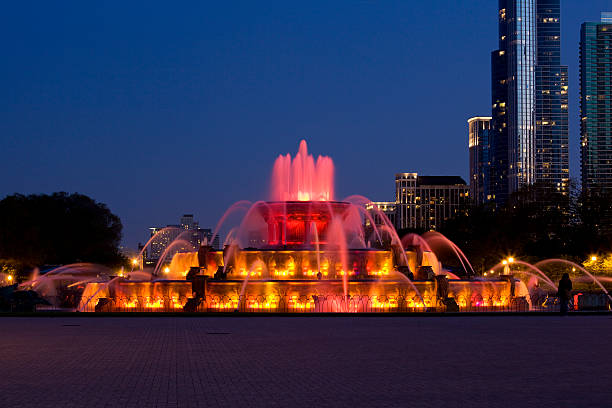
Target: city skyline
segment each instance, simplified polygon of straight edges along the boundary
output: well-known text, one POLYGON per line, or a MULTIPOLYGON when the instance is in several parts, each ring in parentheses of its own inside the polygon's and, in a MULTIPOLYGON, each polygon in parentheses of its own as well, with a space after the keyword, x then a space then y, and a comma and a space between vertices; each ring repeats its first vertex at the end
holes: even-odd
MULTIPOLYGON (((276 155, 294 151, 298 140, 306 137, 315 153, 332 155, 337 165, 337 196, 363 191, 371 199, 385 198, 393 185, 374 181, 387 179, 396 172, 413 171, 430 175, 459 175, 467 179, 468 165, 465 120, 474 115, 490 115, 489 54, 497 40, 497 4, 477 0, 470 11, 452 1, 428 7, 393 3, 386 6, 333 7, 318 14, 286 6, 271 12, 246 6, 235 14, 221 7, 194 15, 222 17, 205 31, 197 18, 164 29, 147 23, 140 34, 130 29, 129 20, 138 10, 128 8, 117 16, 111 6, 37 9, 31 17, 35 23, 27 28, 14 26, 29 14, 15 4, 8 14, 16 17, 2 29, 21 33, 8 49, 9 63, 3 68, 4 86, 7 90, 2 125, 4 159, 1 170, 14 176, 1 182, 0 193, 46 193, 58 190, 83 192, 107 204, 124 222, 124 243, 133 247, 150 225, 163 225, 186 211, 193 211, 204 225, 212 227, 228 205, 243 197, 253 200, 266 197, 272 161, 276 155), (65 14, 52 28, 47 21, 48 13, 65 14), (449 86, 458 96, 441 100, 440 91, 449 86), (71 30, 88 26, 84 38, 75 37, 71 30), (430 126, 442 111, 447 119, 437 127, 430 126), (304 45, 301 56, 291 52, 292 44, 304 45), (44 30, 48 42, 32 45, 44 30), (254 158, 251 152, 260 145, 265 154, 254 158), (191 54, 204 50, 205 64, 191 54), (83 12, 90 17, 78 21, 70 17, 83 12), (460 38, 449 42, 448 33, 455 30, 460 38), (445 68, 440 67, 440 52, 446 52, 445 68), (211 49, 205 35, 221 44, 211 49), (263 55, 260 65, 253 65, 253 58, 263 55), (290 17, 286 24, 277 23, 278 17, 290 17), (434 150, 442 142, 449 147, 443 151, 434 150), (100 46, 96 53, 90 52, 92 42, 100 46), (153 48, 163 53, 152 57, 153 48), (260 182, 246 182, 252 176, 260 182), (343 75, 352 67, 348 79, 343 75)), ((566 0, 562 12, 563 63, 570 65, 570 137, 572 178, 578 178, 578 42, 580 22, 597 21, 607 2, 593 1, 586 5, 566 0)), ((154 4, 144 14, 156 21, 163 11, 154 4)))

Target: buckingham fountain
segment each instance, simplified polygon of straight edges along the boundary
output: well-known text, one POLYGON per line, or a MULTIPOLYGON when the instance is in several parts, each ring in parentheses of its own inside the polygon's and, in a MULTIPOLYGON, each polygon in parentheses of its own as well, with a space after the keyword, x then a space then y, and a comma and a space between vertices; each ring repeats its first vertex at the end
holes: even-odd
POLYGON ((443 236, 433 232, 420 236, 412 234, 401 239, 385 215, 376 208, 366 210, 367 199, 358 195, 337 201, 334 195, 334 165, 331 158, 324 156, 314 157, 308 153, 306 142, 302 141, 296 156, 282 155, 277 158, 273 167, 269 201, 250 203, 242 201, 232 206, 218 223, 215 234, 226 224, 230 214, 242 211, 244 215, 238 225, 230 229, 222 251, 205 244, 189 252, 176 252, 165 267, 157 267, 152 271, 138 270, 122 273, 92 271, 90 266, 69 266, 28 283, 29 287, 50 298, 69 291, 75 311, 90 311, 287 312, 394 312, 482 310, 500 310, 511 307, 518 310, 529 310, 531 305, 528 291, 524 283, 510 275, 501 274, 495 279, 477 279, 461 250, 443 236), (460 277, 445 270, 432 249, 441 245, 456 255, 464 269, 460 277))

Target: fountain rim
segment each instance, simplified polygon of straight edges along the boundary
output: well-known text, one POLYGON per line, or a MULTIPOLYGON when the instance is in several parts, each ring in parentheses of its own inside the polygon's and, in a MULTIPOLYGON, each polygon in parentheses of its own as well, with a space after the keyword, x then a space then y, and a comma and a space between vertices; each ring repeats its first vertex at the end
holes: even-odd
POLYGON ((265 204, 280 203, 278 204, 285 203, 305 203, 303 204, 310 203, 325 203, 353 205, 353 204, 347 201, 329 200, 271 200, 267 201, 262 201, 258 203, 261 205, 265 204))
POLYGON ((274 200, 271 201, 261 201, 254 204, 253 205, 254 208, 263 207, 268 207, 291 206, 295 207, 318 206, 326 207, 329 206, 336 207, 349 208, 355 204, 346 201, 326 200, 286 200, 284 201, 274 200))
MULTIPOLYGON (((240 253, 267 252, 287 253, 304 252, 317 252, 317 249, 310 249, 309 247, 303 248, 280 249, 274 248, 263 248, 245 247, 240 249, 240 253)), ((389 249, 371 248, 347 248, 347 251, 354 252, 389 252, 389 249)), ((337 249, 330 249, 326 248, 320 250, 321 253, 332 252, 337 252, 341 250, 337 249)), ((223 249, 216 249, 210 252, 223 252, 223 249)), ((295 245, 288 244, 286 247, 291 247, 295 245)), ((224 246, 229 248, 229 245, 224 246)))

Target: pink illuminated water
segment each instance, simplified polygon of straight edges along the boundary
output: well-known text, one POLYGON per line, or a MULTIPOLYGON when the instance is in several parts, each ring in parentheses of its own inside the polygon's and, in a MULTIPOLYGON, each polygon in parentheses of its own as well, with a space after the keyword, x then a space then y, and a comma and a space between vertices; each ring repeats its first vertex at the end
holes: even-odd
POLYGON ((470 274, 475 275, 474 269, 469 261, 461 249, 457 245, 442 234, 436 231, 429 231, 424 233, 422 237, 427 243, 430 248, 436 248, 440 251, 440 248, 448 248, 455 254, 457 258, 460 262, 466 274, 470 274))
POLYGON ((330 201, 334 199, 334 167, 332 159, 326 156, 319 156, 316 160, 308 151, 306 140, 301 140, 298 152, 293 159, 290 154, 278 156, 274 164, 271 183, 271 200, 276 201, 330 201))
MULTIPOLYGON (((548 275, 547 275, 539 268, 537 262, 535 265, 522 261, 515 259, 512 264, 512 266, 517 265, 521 265, 527 268, 536 273, 539 278, 556 291, 558 288, 548 275)), ((503 263, 504 262, 499 262, 490 269, 494 271, 502 271, 503 269, 508 267, 508 265, 503 263)), ((511 273, 522 273, 515 269, 511 269, 511 273)))
POLYGON ((229 207, 222 216, 219 220, 213 232, 212 236, 210 240, 211 245, 214 241, 214 240, 218 234, 221 227, 228 217, 234 213, 238 212, 238 211, 246 213, 252 206, 251 202, 247 200, 240 200, 229 207))

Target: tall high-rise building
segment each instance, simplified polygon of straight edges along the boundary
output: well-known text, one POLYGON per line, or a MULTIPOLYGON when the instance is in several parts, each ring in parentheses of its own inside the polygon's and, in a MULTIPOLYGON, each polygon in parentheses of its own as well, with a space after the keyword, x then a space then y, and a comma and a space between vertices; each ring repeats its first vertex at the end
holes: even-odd
POLYGON ((490 191, 490 169, 491 165, 490 136, 490 131, 491 117, 473 117, 468 120, 468 135, 469 149, 470 171, 470 195, 473 203, 479 205, 486 203, 492 199, 492 195, 490 191))
POLYGON ((612 13, 602 13, 602 23, 587 22, 581 25, 580 57, 581 109, 581 159, 582 185, 583 191, 612 192, 612 13))
POLYGON ((492 53, 492 101, 490 190, 496 203, 504 203, 510 194, 524 186, 538 182, 545 183, 560 192, 567 193, 569 178, 568 118, 567 104, 567 66, 560 66, 560 0, 499 0, 499 49, 492 53))
MULTIPOLYGON (((490 182, 489 190, 492 195, 493 201, 497 203, 503 203, 507 200, 509 188, 508 183, 508 117, 507 102, 508 98, 507 75, 507 56, 505 50, 501 49, 492 53, 491 61, 492 69, 492 118, 489 136, 491 161, 490 174, 489 178, 490 182)), ((506 36, 500 35, 500 43, 505 42, 506 36)), ((502 26, 500 23, 500 34, 502 26)))
MULTIPOLYGON (((443 226, 444 222, 465 210, 469 203, 469 188, 460 176, 420 176, 416 173, 400 173, 395 175, 396 191, 396 200, 392 202, 372 202, 366 205, 366 209, 371 212, 373 222, 378 225, 384 225, 379 213, 385 214, 397 229, 436 230, 443 226), (375 205, 379 211, 373 211, 375 205)), ((366 218, 366 227, 370 226, 370 220, 366 218)))
POLYGON ((560 0, 537 0, 536 18, 537 43, 536 78, 536 132, 535 181, 544 186, 548 186, 556 191, 567 194, 569 187, 568 95, 568 67, 561 65, 561 39, 560 0))

